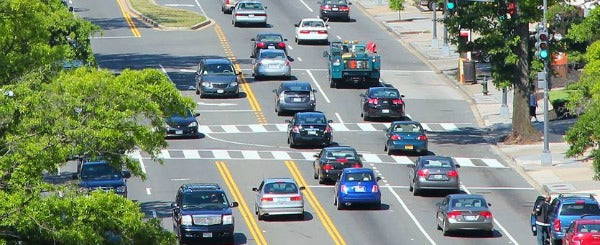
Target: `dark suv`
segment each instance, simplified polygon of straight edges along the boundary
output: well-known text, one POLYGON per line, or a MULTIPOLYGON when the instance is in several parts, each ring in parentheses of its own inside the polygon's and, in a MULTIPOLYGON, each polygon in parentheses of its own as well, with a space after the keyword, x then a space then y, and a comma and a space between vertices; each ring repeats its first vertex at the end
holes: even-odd
MULTIPOLYGON (((553 244, 561 244, 564 235, 567 229, 573 221, 584 217, 587 219, 600 219, 600 210, 599 203, 592 194, 578 193, 560 193, 551 203, 551 207, 549 212, 550 230, 550 238, 553 244)), ((540 200, 539 196, 537 200, 540 200)))
POLYGON ((242 73, 238 71, 236 72, 231 61, 225 58, 216 58, 214 59, 203 59, 199 64, 197 69, 195 78, 196 82, 196 93, 203 97, 207 95, 230 96, 239 97, 239 85, 237 76, 242 73))
POLYGON ((184 184, 178 190, 175 201, 171 205, 172 209, 173 227, 177 237, 180 243, 187 243, 202 239, 224 239, 228 242, 233 242, 234 238, 234 219, 231 208, 239 206, 237 202, 229 202, 224 190, 217 184, 211 183, 194 183, 192 184, 184 184))
POLYGON ((107 191, 114 190, 116 194, 127 197, 127 192, 126 179, 131 177, 130 171, 123 171, 114 167, 104 160, 92 160, 86 159, 78 162, 77 173, 73 175, 73 179, 79 180, 79 184, 82 191, 91 191, 97 189, 101 189, 107 191))

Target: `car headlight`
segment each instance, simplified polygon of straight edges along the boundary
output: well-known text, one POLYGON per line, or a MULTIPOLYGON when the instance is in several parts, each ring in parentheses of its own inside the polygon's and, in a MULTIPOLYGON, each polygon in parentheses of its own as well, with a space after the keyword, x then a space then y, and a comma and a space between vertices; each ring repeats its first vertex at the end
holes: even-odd
POLYGON ((205 87, 211 87, 211 84, 208 82, 202 82, 201 85, 205 87))
POLYGON ((233 215, 223 215, 222 221, 223 225, 226 225, 233 224, 233 215))
POLYGON ((118 193, 125 193, 127 191, 127 187, 125 186, 119 186, 115 188, 115 191, 118 193))
POLYGON ((194 127, 198 126, 198 123, 196 122, 192 122, 187 126, 190 127, 194 127))
POLYGON ((190 215, 182 215, 181 218, 181 225, 192 225, 192 216, 190 215))
POLYGON ((233 82, 229 84, 231 85, 229 86, 234 87, 238 85, 238 83, 237 82, 233 82))

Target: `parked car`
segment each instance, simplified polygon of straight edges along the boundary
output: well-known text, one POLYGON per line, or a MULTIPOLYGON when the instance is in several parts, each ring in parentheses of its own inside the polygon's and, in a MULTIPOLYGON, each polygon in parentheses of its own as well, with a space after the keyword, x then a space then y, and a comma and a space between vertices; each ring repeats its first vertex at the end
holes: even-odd
POLYGON ((319 17, 324 20, 337 19, 341 19, 349 22, 350 18, 349 14, 350 10, 349 5, 353 4, 344 0, 322 0, 324 1, 319 1, 320 7, 319 17))
POLYGON ((237 2, 232 12, 232 25, 236 27, 242 24, 253 24, 258 25, 267 26, 267 14, 266 10, 267 8, 262 1, 254 0, 244 0, 237 2))
POLYGON ((361 159, 362 155, 357 153, 355 149, 349 146, 332 146, 321 149, 320 153, 314 155, 315 161, 313 162, 314 178, 319 180, 319 184, 323 184, 327 181, 336 181, 344 168, 362 168, 363 166, 361 159))
POLYGON ((291 79, 291 65, 289 60, 287 56, 283 50, 275 49, 261 49, 258 54, 256 58, 252 63, 253 71, 253 75, 256 80, 260 80, 266 77, 283 77, 286 79, 291 79))
POLYGON ((377 182, 382 178, 378 176, 376 177, 372 169, 364 168, 346 168, 341 173, 335 185, 335 194, 334 205, 336 205, 338 210, 345 208, 354 204, 366 204, 370 205, 374 208, 379 209, 381 206, 381 194, 379 186, 377 182))
POLYGON ((275 94, 275 111, 280 117, 284 113, 288 111, 314 111, 316 107, 316 100, 315 96, 316 90, 312 89, 310 82, 300 81, 295 81, 293 82, 287 82, 281 83, 279 87, 273 91, 275 94))
POLYGON ((251 189, 256 192, 255 205, 255 213, 261 221, 265 216, 286 215, 297 215, 302 221, 304 218, 304 199, 301 191, 306 187, 300 186, 300 188, 292 178, 268 178, 263 180, 259 186, 251 189))
POLYGON ((585 215, 587 219, 600 219, 600 210, 599 203, 592 194, 578 193, 561 193, 552 200, 549 215, 549 220, 551 224, 550 229, 550 239, 553 244, 561 244, 565 232, 573 221, 581 218, 581 216, 585 215))
POLYGON ((563 238, 562 245, 600 245, 600 219, 588 219, 583 216, 582 219, 574 220, 567 229, 563 238))
POLYGON ((439 10, 443 10, 444 6, 444 1, 440 0, 419 0, 419 5, 424 6, 425 6, 429 9, 427 10, 433 11, 434 6, 434 2, 435 2, 436 8, 439 12, 439 10))
POLYGON ((231 209, 238 206, 237 202, 230 203, 224 191, 218 184, 210 183, 191 183, 180 186, 177 192, 175 200, 171 205, 172 211, 173 228, 180 244, 183 244, 205 239, 223 239, 228 242, 232 243, 234 239, 234 232, 235 220, 231 209))
POLYGON ((225 58, 212 58, 210 59, 203 59, 199 64, 195 75, 196 85, 196 94, 199 94, 201 98, 210 95, 239 97, 239 88, 238 75, 241 75, 241 72, 235 70, 231 61, 225 58))
POLYGON ((165 121, 166 127, 165 129, 167 137, 197 137, 200 135, 198 131, 198 123, 196 118, 201 114, 197 113, 193 113, 189 110, 185 110, 185 114, 181 115, 178 113, 173 113, 168 117, 164 119, 165 121))
POLYGON ((413 169, 409 171, 409 191, 412 191, 415 196, 419 194, 424 189, 433 189, 450 190, 454 192, 460 192, 460 185, 459 174, 457 170, 460 167, 452 158, 444 156, 438 156, 432 155, 430 156, 420 156, 417 160, 415 164, 409 164, 406 166, 413 169))
POLYGON ((304 42, 318 42, 327 44, 329 43, 328 38, 328 26, 322 19, 314 18, 303 18, 298 24, 294 24, 295 28, 295 41, 298 45, 304 42))
POLYGON ((386 143, 384 149, 390 155, 397 151, 414 152, 421 154, 428 154, 428 138, 426 134, 426 131, 419 122, 413 121, 393 121, 385 131, 386 143))
POLYGON ((288 123, 288 143, 291 148, 297 147, 303 145, 314 145, 327 146, 331 144, 332 140, 332 128, 328 125, 334 121, 328 120, 323 112, 298 112, 293 116, 291 120, 287 120, 284 122, 288 123))
POLYGON ((279 33, 262 32, 257 34, 255 38, 251 38, 252 44, 252 49, 251 58, 255 58, 261 49, 280 49, 284 51, 287 57, 287 47, 286 43, 287 39, 283 37, 283 35, 279 33))
POLYGON ((398 89, 390 87, 371 87, 363 94, 361 94, 361 117, 366 121, 376 117, 381 118, 392 118, 398 120, 406 119, 404 95, 402 95, 398 89))
POLYGON ((104 160, 99 160, 83 159, 78 165, 76 174, 73 174, 72 178, 79 181, 80 190, 85 191, 92 191, 98 189, 106 191, 113 191, 117 194, 126 197, 128 193, 127 189, 126 180, 131 177, 130 171, 124 171, 113 166, 104 160))
POLYGON ((490 205, 482 195, 474 194, 452 194, 445 197, 443 201, 437 204, 436 221, 437 229, 443 231, 443 235, 446 236, 451 232, 461 230, 480 230, 485 232, 490 236, 494 236, 493 216, 489 208, 490 205))
POLYGON ((236 4, 239 0, 221 0, 221 10, 224 14, 228 13, 232 13, 233 9, 234 8, 236 4))

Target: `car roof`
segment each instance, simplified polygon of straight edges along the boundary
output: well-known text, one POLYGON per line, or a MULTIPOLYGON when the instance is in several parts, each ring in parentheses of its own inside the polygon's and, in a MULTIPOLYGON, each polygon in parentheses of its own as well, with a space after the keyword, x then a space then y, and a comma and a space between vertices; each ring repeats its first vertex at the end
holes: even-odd
POLYGON ((265 184, 272 183, 282 182, 291 183, 295 183, 294 179, 290 178, 267 178, 263 180, 265 184))
POLYGON ((370 91, 381 90, 393 90, 400 91, 396 88, 392 87, 372 87, 368 89, 369 93, 370 91))
POLYGON ((84 165, 94 165, 109 164, 106 160, 87 160, 82 163, 84 165))
POLYGON ((329 146, 331 147, 326 147, 322 149, 329 151, 344 150, 351 150, 356 151, 353 147, 347 146, 329 146))
POLYGON ((372 169, 368 168, 345 168, 342 170, 346 173, 374 173, 372 169))
POLYGON ((318 18, 303 18, 302 21, 317 21, 324 22, 322 19, 318 18))
POLYGON ((222 190, 218 184, 214 183, 187 183, 189 184, 184 184, 180 187, 185 191, 211 191, 222 191, 222 190))
POLYGON ((225 58, 208 58, 203 60, 205 64, 232 64, 232 63, 229 59, 225 58))
POLYGON ((280 33, 272 32, 261 32, 257 34, 257 36, 272 35, 284 36, 280 33))
POLYGON ((451 199, 468 198, 479 198, 486 199, 482 196, 484 195, 476 194, 451 194, 447 196, 451 199))
POLYGON ((420 122, 416 121, 395 121, 390 124, 392 125, 408 124, 420 124, 420 122))
POLYGON ((282 83, 282 86, 284 89, 288 89, 293 86, 298 86, 307 87, 309 89, 311 88, 311 84, 309 82, 303 81, 295 81, 291 82, 286 82, 282 83))
POLYGON ((322 112, 316 111, 312 111, 314 112, 298 112, 294 115, 299 116, 324 116, 326 115, 322 112))
POLYGON ((420 156, 419 159, 424 160, 428 160, 445 159, 450 159, 450 160, 453 158, 446 156, 432 155, 428 155, 426 156, 420 156))

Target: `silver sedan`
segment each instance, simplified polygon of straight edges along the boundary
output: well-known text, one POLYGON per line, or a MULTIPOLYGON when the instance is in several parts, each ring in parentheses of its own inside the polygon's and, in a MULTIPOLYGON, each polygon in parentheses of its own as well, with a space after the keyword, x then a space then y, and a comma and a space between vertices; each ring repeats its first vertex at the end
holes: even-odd
POLYGON ((267 26, 267 15, 266 8, 261 1, 253 0, 244 0, 237 3, 234 8, 232 12, 232 25, 237 27, 240 24, 258 24, 263 26, 267 26))
POLYGON ((450 232, 460 230, 478 230, 486 232, 490 236, 494 236, 493 216, 489 209, 490 204, 486 202, 483 196, 475 194, 453 194, 445 197, 443 201, 437 204, 436 222, 438 230, 442 230, 444 236, 448 235, 450 232))
POLYGON ((288 80, 291 76, 291 64, 284 51, 279 49, 261 49, 255 60, 253 62, 253 74, 255 79, 259 80, 263 78, 268 76, 275 77, 286 77, 288 80))
POLYGON ((293 179, 287 178, 267 178, 262 181, 259 187, 254 187, 252 190, 256 192, 255 207, 255 212, 260 220, 264 219, 265 216, 282 215, 297 215, 300 219, 304 220, 304 199, 301 190, 306 189, 303 187, 299 187, 293 179))
POLYGON ((461 166, 454 162, 452 158, 444 156, 422 156, 417 159, 416 164, 409 164, 406 166, 413 168, 409 173, 409 191, 412 191, 415 196, 425 189, 450 190, 456 193, 460 191, 460 184, 459 175, 457 169, 461 166))

